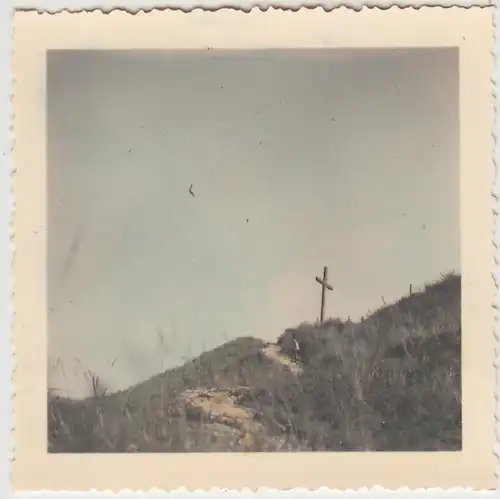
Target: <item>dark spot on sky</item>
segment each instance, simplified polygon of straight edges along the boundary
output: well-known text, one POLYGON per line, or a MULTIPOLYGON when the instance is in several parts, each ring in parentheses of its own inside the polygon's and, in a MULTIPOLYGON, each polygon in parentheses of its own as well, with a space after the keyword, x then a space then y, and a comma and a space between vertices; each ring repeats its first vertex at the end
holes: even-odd
POLYGON ((128 152, 130 153, 132 150, 133 149, 129 149, 128 152))
POLYGON ((249 218, 246 218, 246 223, 250 222, 249 221, 249 218))

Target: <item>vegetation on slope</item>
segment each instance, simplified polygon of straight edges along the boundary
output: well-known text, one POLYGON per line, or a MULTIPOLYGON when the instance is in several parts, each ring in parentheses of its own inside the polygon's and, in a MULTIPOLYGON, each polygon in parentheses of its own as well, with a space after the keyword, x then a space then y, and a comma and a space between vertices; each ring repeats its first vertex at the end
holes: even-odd
POLYGON ((286 331, 278 338, 277 345, 287 362, 268 355, 265 342, 252 338, 240 338, 208 352, 178 368, 170 370, 127 390, 114 394, 93 396, 81 402, 48 396, 49 452, 142 452, 332 450, 393 450, 404 451, 461 450, 461 276, 449 275, 425 288, 377 311, 358 323, 331 319, 321 324, 302 324, 286 331), (299 369, 290 369, 295 346, 294 339, 300 344, 299 369))

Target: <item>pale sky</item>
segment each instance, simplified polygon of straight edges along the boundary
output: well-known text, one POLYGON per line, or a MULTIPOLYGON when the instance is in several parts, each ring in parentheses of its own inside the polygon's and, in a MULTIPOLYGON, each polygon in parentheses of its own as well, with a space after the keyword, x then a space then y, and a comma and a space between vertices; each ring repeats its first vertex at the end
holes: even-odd
POLYGON ((460 269, 458 200, 459 138, 458 101, 458 52, 453 49, 400 50, 326 50, 316 51, 57 52, 49 54, 47 77, 48 101, 48 157, 49 387, 76 398, 89 394, 81 367, 95 371, 111 391, 130 386, 209 348, 243 335, 274 341, 286 328, 318 318, 321 290, 315 279, 327 264, 333 291, 327 292, 326 315, 355 319, 387 302, 398 300, 412 282, 414 288, 439 277, 439 273, 460 269), (195 199, 187 191, 194 184, 195 199))

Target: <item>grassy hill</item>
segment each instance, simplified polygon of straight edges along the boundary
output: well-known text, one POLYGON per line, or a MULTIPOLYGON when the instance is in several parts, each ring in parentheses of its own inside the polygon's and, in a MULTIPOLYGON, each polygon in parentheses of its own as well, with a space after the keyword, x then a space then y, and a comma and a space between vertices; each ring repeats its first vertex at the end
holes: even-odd
POLYGON ((318 450, 341 451, 432 451, 461 449, 461 281, 459 275, 447 275, 435 283, 378 310, 357 323, 332 319, 320 324, 303 324, 285 331, 273 345, 254 338, 240 338, 205 353, 182 366, 165 372, 122 392, 106 395, 97 395, 80 402, 48 395, 48 443, 50 452, 182 452, 318 450), (300 348, 298 361, 293 357, 295 338, 300 348))

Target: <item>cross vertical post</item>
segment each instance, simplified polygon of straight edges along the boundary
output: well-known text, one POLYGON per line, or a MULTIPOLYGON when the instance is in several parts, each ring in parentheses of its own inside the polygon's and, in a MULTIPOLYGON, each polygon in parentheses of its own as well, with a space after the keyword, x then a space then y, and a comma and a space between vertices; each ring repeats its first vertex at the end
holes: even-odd
POLYGON ((322 286, 321 301, 320 318, 320 322, 324 322, 325 295, 325 290, 327 289, 331 291, 333 288, 328 282, 328 269, 326 265, 323 270, 323 278, 316 277, 316 281, 322 286))

